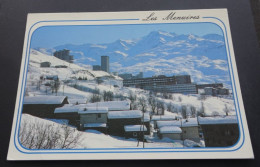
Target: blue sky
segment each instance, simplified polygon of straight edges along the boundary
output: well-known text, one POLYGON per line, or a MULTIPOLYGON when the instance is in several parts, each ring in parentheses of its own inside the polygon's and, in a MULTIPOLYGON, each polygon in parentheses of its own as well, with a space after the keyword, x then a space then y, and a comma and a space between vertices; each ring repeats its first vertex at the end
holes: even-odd
POLYGON ((41 27, 34 31, 31 41, 31 48, 38 48, 36 47, 45 48, 53 48, 60 45, 67 44, 75 44, 75 45, 88 43, 95 44, 111 43, 119 39, 136 39, 144 36, 148 34, 152 31, 157 31, 159 30, 169 32, 173 32, 177 34, 192 34, 196 35, 201 36, 212 33, 222 35, 222 31, 217 25, 210 23, 190 23, 188 24, 157 24, 135 25, 115 25, 91 26, 87 25, 77 26, 51 26, 41 27))

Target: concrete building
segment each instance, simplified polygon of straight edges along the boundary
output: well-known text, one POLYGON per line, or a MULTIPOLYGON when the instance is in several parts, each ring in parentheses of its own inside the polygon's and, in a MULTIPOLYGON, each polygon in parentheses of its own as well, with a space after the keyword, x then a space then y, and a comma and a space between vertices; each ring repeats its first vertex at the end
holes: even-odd
POLYGON ((217 96, 218 95, 229 95, 230 93, 229 94, 229 89, 220 87, 216 88, 210 87, 205 87, 204 90, 205 95, 217 96))
POLYGON ((129 79, 123 80, 123 85, 126 87, 132 87, 139 88, 152 91, 163 92, 176 93, 193 94, 197 94, 198 91, 197 90, 196 84, 192 84, 191 81, 190 77, 189 75, 185 75, 168 77, 161 75, 160 76, 144 78, 133 79, 129 79))
POLYGON ((133 75, 129 73, 125 73, 123 74, 122 74, 117 75, 125 80, 130 79, 132 79, 133 75))
POLYGON ((214 83, 212 84, 197 84, 197 89, 203 89, 207 87, 220 88, 224 87, 223 86, 223 83, 214 83))
POLYGON ((64 60, 70 63, 74 63, 73 62, 74 59, 72 55, 70 55, 70 50, 64 49, 63 50, 55 51, 53 55, 58 58, 62 60, 64 60))
POLYGON ((93 65, 93 71, 101 71, 101 66, 99 65, 93 65))
POLYGON ((101 56, 101 70, 109 73, 110 72, 109 65, 109 56, 101 56))
POLYGON ((176 84, 184 84, 191 83, 191 80, 190 75, 178 75, 180 76, 175 76, 176 80, 176 84))

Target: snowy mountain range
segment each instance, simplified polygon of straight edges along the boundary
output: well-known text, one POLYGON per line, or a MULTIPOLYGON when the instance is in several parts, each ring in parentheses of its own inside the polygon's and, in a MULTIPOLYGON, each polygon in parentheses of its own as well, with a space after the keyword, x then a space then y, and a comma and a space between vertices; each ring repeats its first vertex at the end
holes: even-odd
MULTIPOLYGON (((91 65, 100 65, 100 59, 102 55, 106 55, 110 57, 110 71, 115 71, 119 73, 129 73, 136 74, 141 71, 144 72, 144 76, 147 77, 154 75, 164 75, 168 76, 186 74, 191 75, 193 82, 204 83, 223 82, 228 88, 230 84, 225 45, 223 36, 216 34, 210 34, 202 36, 191 35, 180 35, 163 31, 154 31, 138 39, 124 40, 120 39, 114 42, 105 44, 85 44, 79 45, 67 44, 54 47, 54 50, 69 49, 74 57, 76 63, 91 65)), ((45 50, 41 48, 34 48, 38 51, 51 53, 53 49, 45 50)))

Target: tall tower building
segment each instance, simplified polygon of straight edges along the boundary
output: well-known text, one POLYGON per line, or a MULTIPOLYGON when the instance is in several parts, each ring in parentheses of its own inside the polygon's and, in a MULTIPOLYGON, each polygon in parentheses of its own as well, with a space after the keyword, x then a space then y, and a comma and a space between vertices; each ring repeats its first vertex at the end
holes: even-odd
POLYGON ((101 70, 109 73, 109 56, 101 56, 101 70))

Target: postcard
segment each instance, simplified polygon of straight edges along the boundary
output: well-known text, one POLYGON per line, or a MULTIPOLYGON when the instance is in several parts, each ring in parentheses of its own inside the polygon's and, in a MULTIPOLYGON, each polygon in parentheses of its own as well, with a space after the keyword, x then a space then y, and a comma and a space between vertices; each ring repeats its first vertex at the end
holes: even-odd
POLYGON ((202 10, 182 10, 82 13, 50 13, 28 14, 18 89, 8 155, 7 160, 78 160, 133 159, 215 159, 238 158, 254 158, 243 103, 239 82, 228 17, 227 9, 206 9, 202 10))

